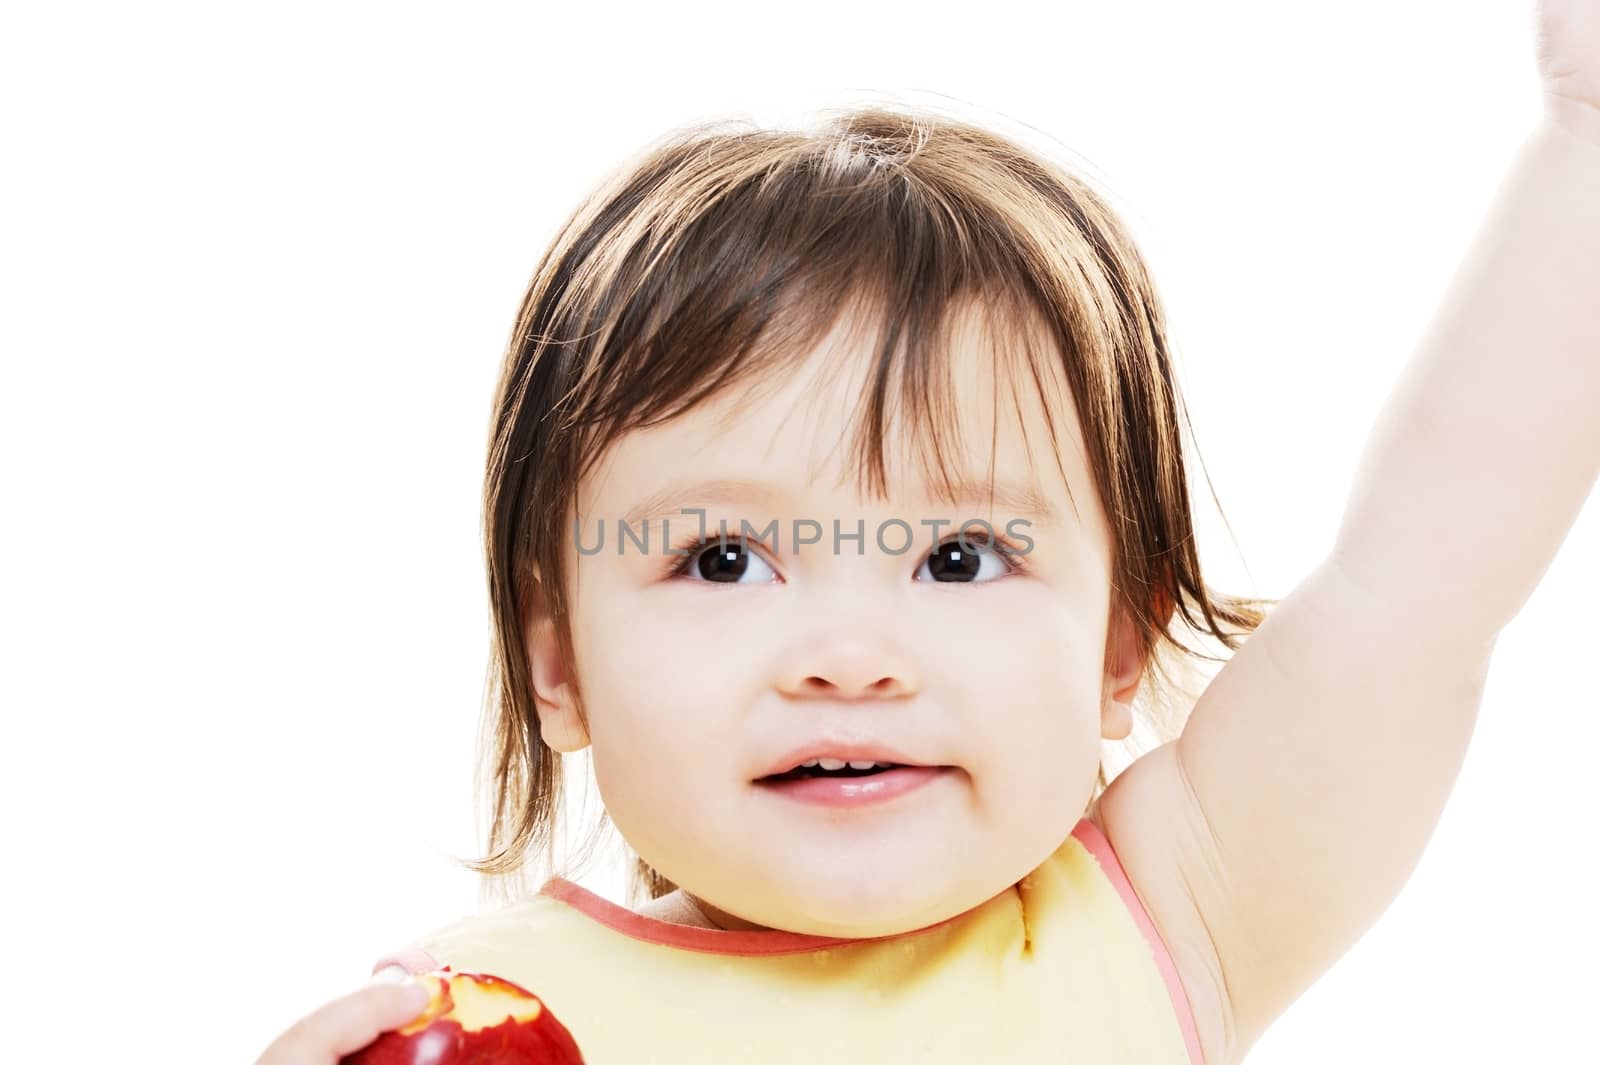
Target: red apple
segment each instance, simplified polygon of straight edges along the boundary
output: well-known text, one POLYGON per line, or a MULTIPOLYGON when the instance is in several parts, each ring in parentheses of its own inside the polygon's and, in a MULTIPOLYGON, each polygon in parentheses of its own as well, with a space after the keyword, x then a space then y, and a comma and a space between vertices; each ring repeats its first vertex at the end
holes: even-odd
POLYGON ((341 1059, 340 1065, 584 1065, 574 1038, 537 996, 508 980, 481 973, 452 973, 448 965, 415 976, 430 989, 430 999, 422 1013, 405 1027, 385 1032, 364 1048, 341 1059))

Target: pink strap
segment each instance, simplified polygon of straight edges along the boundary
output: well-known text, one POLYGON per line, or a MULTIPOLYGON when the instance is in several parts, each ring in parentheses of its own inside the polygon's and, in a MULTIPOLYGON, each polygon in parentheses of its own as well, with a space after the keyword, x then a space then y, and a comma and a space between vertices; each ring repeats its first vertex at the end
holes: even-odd
POLYGON ((1203 1065, 1203 1055, 1191 1006, 1170 953, 1132 886, 1108 839, 1091 819, 1085 817, 1074 828, 1072 835, 1090 851, 1114 886, 1137 926, 1148 941, 1169 995, 1193 1065, 1203 1065))

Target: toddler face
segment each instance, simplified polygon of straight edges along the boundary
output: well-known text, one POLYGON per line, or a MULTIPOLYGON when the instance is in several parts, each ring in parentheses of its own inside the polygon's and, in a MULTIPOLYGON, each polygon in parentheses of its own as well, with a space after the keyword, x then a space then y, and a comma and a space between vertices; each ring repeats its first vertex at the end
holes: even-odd
POLYGON ((724 928, 775 928, 826 936, 871 937, 921 928, 973 908, 1016 883, 1060 846, 1088 805, 1103 739, 1126 737, 1137 662, 1106 672, 1108 643, 1133 636, 1109 612, 1109 536, 1082 454, 1082 434, 1061 382, 1051 400, 1071 495, 1057 467, 1043 410, 1031 382, 997 383, 978 333, 962 331, 951 375, 961 410, 959 469, 981 492, 956 503, 942 501, 890 431, 888 500, 863 497, 844 442, 871 358, 870 342, 848 347, 837 330, 802 370, 753 394, 741 386, 673 421, 634 432, 620 440, 578 492, 578 542, 568 546, 575 658, 590 724, 582 729, 547 639, 531 640, 543 738, 558 751, 591 746, 597 783, 612 822, 643 859, 677 884, 724 928), (948 767, 905 793, 871 803, 818 804, 760 781, 795 751, 834 743, 882 744, 916 763, 948 767), (994 481, 1031 488, 1049 514, 1028 514, 1017 501, 986 500, 992 446, 994 481), (981 519, 1024 554, 1011 559, 985 546, 982 527, 968 524, 968 551, 955 541, 963 522, 981 519), (702 534, 701 520, 683 508, 702 508, 709 546, 669 555, 662 543, 664 517, 675 547, 702 534), (714 481, 748 482, 761 487, 679 493, 676 488, 714 481), (632 512, 633 539, 619 541, 617 525, 632 512), (726 522, 729 555, 718 546, 719 522, 726 522))

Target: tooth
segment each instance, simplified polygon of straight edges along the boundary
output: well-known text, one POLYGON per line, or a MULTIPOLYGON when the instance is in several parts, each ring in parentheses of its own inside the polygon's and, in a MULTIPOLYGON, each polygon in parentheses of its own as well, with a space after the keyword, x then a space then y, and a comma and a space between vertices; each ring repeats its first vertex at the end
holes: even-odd
POLYGON ((844 768, 847 763, 843 760, 823 757, 818 760, 821 769, 832 771, 844 768))
POLYGON ((817 767, 819 760, 815 758, 802 763, 802 767, 817 767))
POLYGON ((867 770, 876 767, 879 763, 872 761, 851 761, 847 764, 853 769, 860 770, 867 770))

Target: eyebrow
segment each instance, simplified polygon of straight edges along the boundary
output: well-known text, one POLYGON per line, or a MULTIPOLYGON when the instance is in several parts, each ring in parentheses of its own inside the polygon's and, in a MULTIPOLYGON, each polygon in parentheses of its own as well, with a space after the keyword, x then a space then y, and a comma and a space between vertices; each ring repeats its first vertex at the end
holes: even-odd
MULTIPOLYGON (((730 504, 753 503, 770 507, 784 499, 785 492, 764 481, 736 478, 722 478, 697 482, 672 484, 652 494, 629 509, 621 519, 628 527, 638 527, 648 522, 677 514, 687 507, 699 504, 730 504)), ((1056 511, 1033 486, 1004 480, 989 481, 962 477, 953 479, 949 503, 954 506, 988 506, 992 498, 994 508, 1010 517, 1028 519, 1033 525, 1058 526, 1060 521, 1056 511)), ((963 520, 978 515, 963 515, 963 520)))

